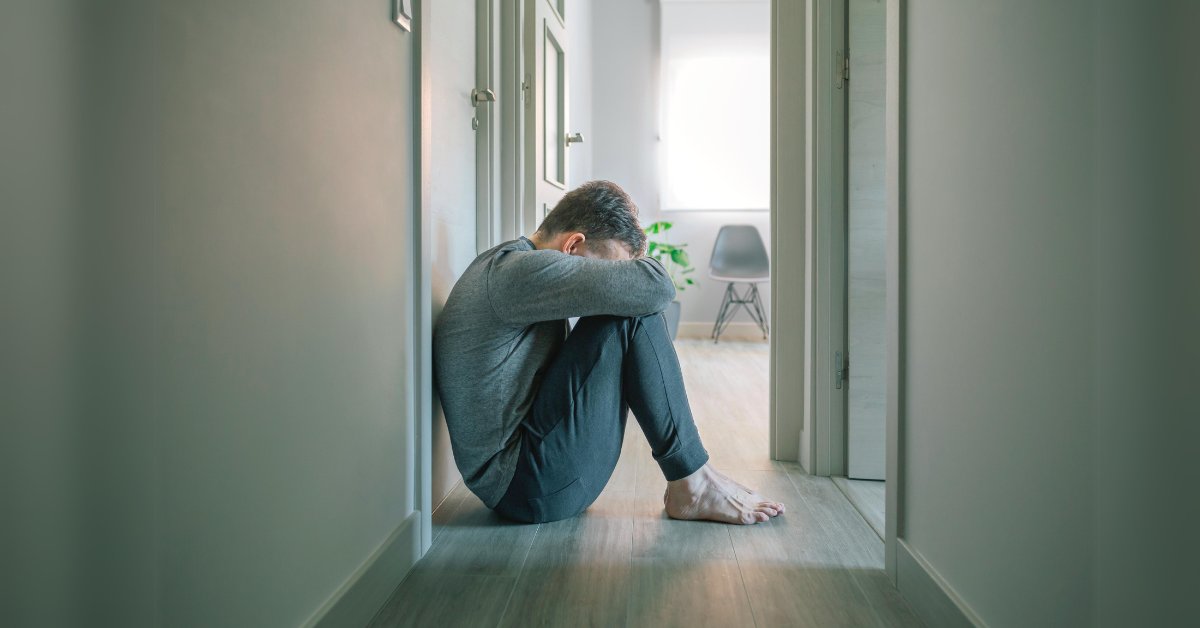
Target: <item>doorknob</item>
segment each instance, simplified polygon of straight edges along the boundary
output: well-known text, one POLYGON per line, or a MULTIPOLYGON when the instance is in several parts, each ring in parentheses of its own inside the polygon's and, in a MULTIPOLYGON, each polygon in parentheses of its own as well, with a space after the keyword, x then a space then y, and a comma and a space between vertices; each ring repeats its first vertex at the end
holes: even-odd
POLYGON ((565 141, 568 147, 573 143, 583 143, 585 140, 583 134, 576 132, 578 133, 567 134, 565 141))
POLYGON ((484 102, 496 102, 497 97, 494 91, 490 89, 485 89, 481 90, 477 89, 472 89, 471 96, 472 102, 477 105, 484 102))

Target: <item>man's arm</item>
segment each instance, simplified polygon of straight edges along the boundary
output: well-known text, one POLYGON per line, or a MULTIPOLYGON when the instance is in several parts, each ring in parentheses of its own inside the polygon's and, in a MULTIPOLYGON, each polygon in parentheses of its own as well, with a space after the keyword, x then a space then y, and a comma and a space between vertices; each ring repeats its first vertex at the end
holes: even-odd
POLYGON ((655 260, 648 258, 629 260, 606 260, 576 256, 550 250, 506 251, 494 261, 488 277, 488 297, 497 315, 507 323, 526 325, 542 321, 594 315, 641 316, 663 310, 675 297, 674 285, 667 271, 655 260))

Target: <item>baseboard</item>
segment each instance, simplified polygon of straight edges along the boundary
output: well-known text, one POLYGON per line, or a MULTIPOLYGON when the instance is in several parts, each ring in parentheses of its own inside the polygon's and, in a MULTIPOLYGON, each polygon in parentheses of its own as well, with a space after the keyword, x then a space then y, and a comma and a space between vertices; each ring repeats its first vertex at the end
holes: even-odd
POLYGON ((420 511, 410 514, 325 603, 302 625, 306 628, 361 628, 369 623, 420 557, 420 511))
POLYGON ((928 628, 948 628, 971 627, 986 628, 986 624, 965 603, 962 599, 919 553, 914 550, 902 539, 897 539, 897 587, 912 609, 928 628))
MULTIPOLYGON (((752 341, 765 343, 761 329, 753 322, 739 322, 730 322, 722 333, 721 340, 752 341)), ((678 339, 710 339, 714 322, 681 322, 677 334, 678 339)))

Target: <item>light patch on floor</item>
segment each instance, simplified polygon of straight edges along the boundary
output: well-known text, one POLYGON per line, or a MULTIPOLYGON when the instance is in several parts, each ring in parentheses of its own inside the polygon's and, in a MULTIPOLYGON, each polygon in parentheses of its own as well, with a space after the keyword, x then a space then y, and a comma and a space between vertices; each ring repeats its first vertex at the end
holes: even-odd
POLYGON ((670 520, 662 510, 665 483, 635 422, 631 418, 622 456, 610 483, 594 505, 577 518, 541 525, 515 525, 500 519, 460 484, 434 514, 435 543, 378 615, 372 626, 920 626, 883 572, 883 543, 830 479, 809 476, 796 464, 771 461, 768 456, 768 348, 767 343, 684 340, 676 342, 695 419, 713 464, 745 484, 787 504, 789 512, 762 525, 738 526, 670 520))

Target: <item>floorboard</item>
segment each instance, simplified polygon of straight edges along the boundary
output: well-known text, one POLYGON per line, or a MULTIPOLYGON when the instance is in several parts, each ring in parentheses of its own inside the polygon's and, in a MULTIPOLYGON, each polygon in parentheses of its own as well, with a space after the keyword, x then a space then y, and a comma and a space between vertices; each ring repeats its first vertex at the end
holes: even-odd
POLYGON ((766 343, 681 340, 677 343, 693 413, 713 463, 746 485, 788 505, 787 513, 765 524, 744 527, 669 520, 661 507, 665 484, 635 421, 629 421, 621 460, 603 494, 585 514, 569 520, 540 525, 515 525, 499 519, 463 486, 457 487, 434 514, 434 545, 377 616, 372 626, 920 626, 883 572, 883 542, 831 479, 809 476, 797 465, 768 459, 768 351, 766 343))
POLYGON ((884 481, 857 480, 834 476, 833 480, 881 539, 884 535, 885 515, 885 485, 884 481))

